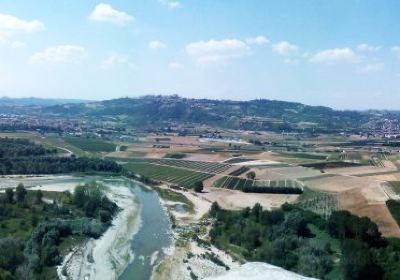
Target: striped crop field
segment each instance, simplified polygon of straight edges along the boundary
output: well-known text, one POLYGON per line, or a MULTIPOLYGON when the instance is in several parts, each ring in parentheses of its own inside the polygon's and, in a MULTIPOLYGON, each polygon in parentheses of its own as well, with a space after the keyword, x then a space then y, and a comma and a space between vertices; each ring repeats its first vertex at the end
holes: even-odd
POLYGON ((182 187, 188 188, 192 188, 196 182, 203 181, 213 176, 213 174, 202 172, 194 171, 177 167, 165 166, 144 162, 129 162, 123 166, 128 170, 132 172, 152 179, 170 183, 175 184, 182 187))
POLYGON ((131 158, 127 159, 119 158, 111 158, 118 161, 125 161, 133 163, 147 163, 155 165, 160 165, 164 166, 175 167, 183 169, 187 169, 199 172, 209 173, 214 174, 218 174, 230 168, 232 165, 224 163, 209 162, 199 161, 195 161, 175 159, 168 159, 164 158, 160 159, 138 158, 131 158))
POLYGON ((303 190, 303 186, 300 182, 293 180, 281 180, 277 181, 267 180, 257 180, 247 179, 231 176, 223 176, 214 182, 214 187, 219 188, 225 188, 235 190, 240 190, 245 192, 266 193, 300 194, 303 190))

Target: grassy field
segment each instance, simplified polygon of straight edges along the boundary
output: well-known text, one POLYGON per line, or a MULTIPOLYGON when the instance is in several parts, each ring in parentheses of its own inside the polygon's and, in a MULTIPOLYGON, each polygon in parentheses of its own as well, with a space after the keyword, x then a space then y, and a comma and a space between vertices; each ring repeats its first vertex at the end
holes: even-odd
POLYGON ((203 181, 209 178, 214 175, 207 173, 194 171, 186 169, 175 167, 168 166, 164 166, 143 162, 131 162, 124 165, 124 167, 133 172, 152 179, 166 182, 178 185, 187 188, 192 188, 196 182, 203 181))
POLYGON ((183 194, 170 190, 156 187, 154 188, 162 199, 169 201, 175 202, 179 202, 185 204, 187 208, 190 213, 194 213, 194 206, 192 202, 185 196, 183 194))
POLYGON ((70 151, 74 154, 78 156, 83 156, 87 155, 87 152, 75 146, 70 144, 65 141, 60 137, 53 136, 49 137, 41 138, 41 142, 44 146, 49 147, 55 147, 62 153, 67 153, 65 152, 70 151))
MULTIPOLYGON (((339 240, 333 238, 325 231, 320 230, 318 227, 312 224, 308 224, 308 228, 310 229, 311 233, 315 235, 315 236, 314 240, 321 246, 325 246, 325 244, 329 244, 329 246, 339 260, 341 253, 341 245, 339 240)), ((326 274, 326 279, 331 280, 339 280, 343 279, 342 274, 342 270, 339 263, 335 262, 332 270, 327 276, 326 274)))
POLYGON ((26 139, 42 144, 45 148, 52 149, 56 148, 59 153, 66 153, 69 151, 79 156, 85 156, 86 152, 64 141, 61 137, 53 136, 43 136, 37 133, 27 132, 16 132, 14 133, 0 133, 0 137, 17 138, 26 139))
POLYGON ((116 144, 97 139, 86 138, 76 137, 65 137, 62 139, 69 144, 74 146, 84 151, 91 152, 112 152, 116 150, 116 144))

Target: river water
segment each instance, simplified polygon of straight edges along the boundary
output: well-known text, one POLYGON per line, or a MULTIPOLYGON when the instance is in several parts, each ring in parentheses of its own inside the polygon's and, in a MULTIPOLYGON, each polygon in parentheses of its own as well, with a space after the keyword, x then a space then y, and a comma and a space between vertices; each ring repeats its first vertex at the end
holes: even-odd
POLYGON ((147 188, 136 182, 130 180, 126 180, 125 183, 130 185, 132 191, 140 202, 141 209, 140 213, 142 224, 138 232, 132 240, 131 245, 132 250, 135 256, 133 262, 131 262, 119 278, 121 280, 144 279, 142 280, 151 279, 151 273, 154 267, 165 255, 164 250, 171 245, 170 226, 169 218, 162 207, 156 192, 147 188))

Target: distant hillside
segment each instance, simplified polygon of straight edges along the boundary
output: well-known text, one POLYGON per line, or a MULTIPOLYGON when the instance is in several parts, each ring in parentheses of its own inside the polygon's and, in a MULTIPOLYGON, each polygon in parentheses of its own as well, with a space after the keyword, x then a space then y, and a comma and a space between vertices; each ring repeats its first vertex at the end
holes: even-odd
POLYGON ((63 104, 84 103, 89 102, 84 100, 68 99, 47 99, 31 97, 27 98, 19 98, 1 97, 0 100, 0 107, 9 106, 51 106, 63 104))
POLYGON ((78 117, 98 118, 115 118, 139 126, 165 126, 176 124, 204 124, 228 128, 241 129, 283 131, 301 131, 305 130, 322 131, 329 131, 359 129, 385 117, 391 119, 399 119, 399 114, 394 112, 358 111, 342 111, 320 106, 310 106, 299 103, 260 99, 248 101, 213 100, 203 99, 193 99, 183 98, 175 96, 146 96, 138 98, 125 98, 82 104, 57 105, 43 108, 42 112, 47 114, 66 115, 78 117))

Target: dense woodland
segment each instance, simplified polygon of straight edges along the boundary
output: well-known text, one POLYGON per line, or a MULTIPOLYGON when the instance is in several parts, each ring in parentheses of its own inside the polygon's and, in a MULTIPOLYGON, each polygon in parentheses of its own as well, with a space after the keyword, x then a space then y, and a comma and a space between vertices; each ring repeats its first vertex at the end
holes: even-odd
POLYGON ((118 173, 122 171, 122 167, 113 161, 95 158, 77 157, 72 156, 70 157, 46 157, 24 158, 14 158, 0 159, 0 175, 15 174, 58 174, 67 173, 90 172, 97 172, 118 173))
POLYGON ((27 157, 42 156, 47 155, 56 154, 56 149, 47 149, 40 145, 30 141, 26 139, 6 138, 0 138, 0 159, 6 158, 27 157))
POLYGON ((56 150, 52 149, 47 149, 40 145, 25 139, 0 138, 0 175, 19 174, 57 174, 68 173, 91 172, 97 172, 120 173, 123 168, 113 161, 100 159, 96 158, 78 157, 73 156, 69 157, 61 157, 56 155, 56 150))
POLYGON ((21 279, 25 280, 36 279, 55 279, 55 274, 54 266, 60 263, 62 251, 67 243, 71 243, 71 237, 78 241, 90 237, 99 238, 109 225, 112 218, 118 210, 117 205, 109 200, 103 193, 100 186, 95 183, 83 186, 78 186, 73 195, 66 193, 61 194, 49 192, 33 191, 28 191, 20 184, 15 191, 9 188, 5 194, 0 194, 0 279, 21 279), (53 197, 55 201, 51 204, 43 202, 43 197, 53 197))
POLYGON ((377 225, 368 218, 360 218, 352 215, 346 211, 333 212, 329 219, 325 220, 317 215, 287 204, 283 205, 281 209, 269 211, 265 210, 257 203, 252 209, 248 208, 241 211, 231 211, 223 210, 214 202, 210 214, 216 220, 210 233, 211 241, 218 247, 229 251, 238 257, 242 257, 249 261, 260 261, 267 262, 304 275, 324 279, 369 279, 373 280, 386 279, 400 279, 400 239, 383 239, 377 225))

